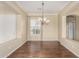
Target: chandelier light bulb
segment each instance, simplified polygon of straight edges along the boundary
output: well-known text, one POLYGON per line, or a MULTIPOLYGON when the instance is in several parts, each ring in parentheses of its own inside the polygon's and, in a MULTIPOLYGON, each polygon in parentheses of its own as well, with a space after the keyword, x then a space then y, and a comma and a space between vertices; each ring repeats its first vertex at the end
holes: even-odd
POLYGON ((46 20, 46 23, 49 23, 50 21, 51 20, 46 20))
POLYGON ((46 22, 47 18, 45 16, 43 20, 46 22))
POLYGON ((44 17, 42 20, 41 16, 38 20, 43 23, 49 23, 51 21, 46 18, 48 17, 44 17))

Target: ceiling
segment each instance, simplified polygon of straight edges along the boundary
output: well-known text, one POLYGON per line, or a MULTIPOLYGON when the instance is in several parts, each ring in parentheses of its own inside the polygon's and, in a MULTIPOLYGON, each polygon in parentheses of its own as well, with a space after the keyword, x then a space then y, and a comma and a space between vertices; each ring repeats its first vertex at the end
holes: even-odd
MULTIPOLYGON (((29 15, 34 14, 41 14, 42 10, 42 1, 17 1, 16 3, 24 10, 27 12, 28 12, 29 15)), ((47 14, 56 14, 60 12, 64 7, 70 3, 70 1, 44 1, 44 13, 47 14)))

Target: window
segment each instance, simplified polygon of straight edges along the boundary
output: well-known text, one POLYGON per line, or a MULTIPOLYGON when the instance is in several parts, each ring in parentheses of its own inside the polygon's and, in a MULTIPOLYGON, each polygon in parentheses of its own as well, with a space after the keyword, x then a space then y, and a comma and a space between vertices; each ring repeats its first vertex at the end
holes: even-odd
POLYGON ((36 35, 40 34, 40 30, 41 24, 39 20, 32 19, 31 22, 31 33, 32 35, 36 35))

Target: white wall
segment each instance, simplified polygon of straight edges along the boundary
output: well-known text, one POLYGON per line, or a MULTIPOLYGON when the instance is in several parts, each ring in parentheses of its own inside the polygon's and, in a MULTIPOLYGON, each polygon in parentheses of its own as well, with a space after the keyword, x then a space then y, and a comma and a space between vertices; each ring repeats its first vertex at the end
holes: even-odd
POLYGON ((76 40, 78 40, 79 42, 79 16, 76 16, 76 40))
POLYGON ((16 37, 16 15, 10 15, 6 14, 8 15, 0 15, 0 43, 2 43, 9 40, 17 38, 16 37))
POLYGON ((0 44, 0 58, 3 58, 8 56, 12 53, 18 48, 26 42, 26 40, 22 39, 13 39, 8 41, 7 41, 0 44))
MULTIPOLYGON (((27 25, 26 24, 28 24, 26 23, 27 22, 27 15, 24 14, 24 13, 22 13, 22 11, 20 11, 21 13, 17 13, 17 11, 12 8, 12 7, 2 2, 0 2, 0 15, 10 15, 11 16, 11 15, 15 15, 16 16, 16 19, 13 19, 13 18, 12 19, 11 18, 9 19, 8 20, 14 21, 14 20, 17 20, 14 22, 16 26, 14 26, 14 28, 12 27, 15 30, 16 29, 16 34, 13 32, 13 34, 14 35, 13 38, 11 36, 5 39, 6 41, 1 43, 1 41, 0 41, 0 56, 1 58, 9 56, 14 51, 22 45, 27 41, 27 35, 26 35, 26 30, 28 29, 26 28, 27 25), (15 37, 15 35, 17 36, 15 37), (16 22, 16 23, 15 23, 16 22), (11 38, 10 38, 11 37, 11 38)), ((5 29, 11 28, 11 27, 5 27, 5 26, 2 26, 5 27, 5 29)), ((9 31, 8 32, 10 32, 9 34, 11 34, 12 33, 12 31, 11 32, 9 31)), ((5 23, 2 23, 2 24, 5 24, 5 23)), ((5 33, 3 33, 3 36, 5 33)), ((3 39, 0 39, 0 40, 3 40, 3 39)), ((15 6, 16 8, 17 6, 15 6)), ((7 19, 5 21, 7 21, 7 19)), ((17 9, 20 10, 20 9, 17 9)), ((9 23, 9 22, 6 22, 9 23)), ((11 23, 11 22, 10 22, 11 23)), ((10 25, 10 24, 9 24, 10 25)), ((3 29, 4 30, 4 29, 3 29)))
MULTIPOLYGON (((67 15, 76 15, 76 16, 79 16, 79 8, 78 9, 79 5, 76 4, 71 4, 67 6, 68 7, 63 9, 63 11, 59 14, 59 35, 60 37, 59 37, 59 40, 61 44, 63 45, 64 47, 66 47, 68 50, 70 50, 72 53, 75 54, 77 57, 79 57, 79 41, 78 41, 75 39, 75 40, 71 40, 66 38, 66 37, 63 36, 66 36, 65 32, 66 33, 66 31, 63 32, 63 28, 67 26, 65 26, 63 27, 63 23, 62 23, 62 20, 64 20, 65 21, 66 19, 62 19, 62 17, 67 15), (71 7, 70 9, 69 7, 71 7), (72 6, 72 5, 74 5, 72 6), (73 6, 75 6, 73 7, 73 6), (64 34, 62 35, 62 34, 64 34)), ((77 34, 79 33, 78 26, 79 24, 77 24, 77 30, 76 31, 77 31, 77 34)), ((79 18, 77 19, 77 23, 78 23, 79 20, 79 18)), ((78 37, 79 35, 78 36, 76 35, 78 40, 79 39, 78 37)), ((65 29, 66 30, 66 29, 65 29)))
MULTIPOLYGON (((43 41, 57 41, 58 39, 58 16, 56 15, 51 15, 46 17, 48 18, 47 19, 51 21, 47 24, 44 24, 43 27, 43 41)), ((41 33, 39 36, 35 36, 34 40, 32 36, 32 40, 30 34, 30 31, 27 33, 29 33, 28 40, 29 41, 41 41, 41 33)), ((37 21, 38 17, 36 16, 37 17, 33 16, 35 17, 31 16, 32 19, 36 19, 37 21)), ((30 25, 30 24, 31 23, 27 24, 30 25)), ((30 20, 29 18, 29 20, 28 23, 30 20)), ((29 30, 31 29, 27 29, 29 30)))
POLYGON ((43 40, 46 41, 57 41, 58 39, 58 16, 56 15, 50 15, 52 16, 47 16, 48 20, 50 20, 50 22, 49 23, 44 25, 43 28, 43 40))

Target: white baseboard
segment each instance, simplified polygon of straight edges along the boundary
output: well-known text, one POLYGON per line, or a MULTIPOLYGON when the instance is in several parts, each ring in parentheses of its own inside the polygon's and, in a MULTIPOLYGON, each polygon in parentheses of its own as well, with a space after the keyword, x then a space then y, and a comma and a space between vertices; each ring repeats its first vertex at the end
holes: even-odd
MULTIPOLYGON (((19 48, 25 43, 27 42, 25 40, 25 42, 21 44, 18 46, 16 46, 18 47, 12 50, 12 51, 2 58, 6 58, 19 48)), ((56 39, 54 40, 42 40, 45 41, 59 41, 56 39)), ((40 40, 27 40, 30 41, 42 41, 40 40)))
POLYGON ((28 41, 58 41, 58 39, 46 39, 42 40, 38 39, 39 40, 28 39, 28 41))
POLYGON ((6 58, 19 48, 25 43, 27 42, 25 41, 24 43, 19 45, 19 46, 16 47, 18 48, 13 49, 10 53, 3 57, 6 58))
POLYGON ((70 49, 66 46, 64 45, 65 44, 59 43, 71 52, 76 56, 79 57, 79 55, 74 52, 74 51, 70 49))

